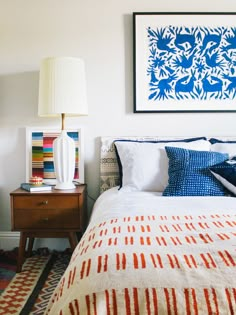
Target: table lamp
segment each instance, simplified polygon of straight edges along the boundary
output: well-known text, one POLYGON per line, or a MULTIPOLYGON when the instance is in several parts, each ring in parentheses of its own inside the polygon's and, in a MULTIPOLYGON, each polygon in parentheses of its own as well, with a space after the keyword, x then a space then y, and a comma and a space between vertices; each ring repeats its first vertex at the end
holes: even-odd
POLYGON ((65 127, 65 116, 74 116, 87 115, 88 113, 86 91, 85 69, 83 61, 79 58, 65 57, 50 57, 42 60, 40 69, 39 82, 39 90, 38 115, 51 117, 56 116, 61 116, 61 134, 53 141, 53 153, 54 167, 56 179, 56 184, 55 189, 60 189, 64 190, 71 189, 75 187, 73 183, 75 167, 75 144, 73 139, 68 136, 65 127))

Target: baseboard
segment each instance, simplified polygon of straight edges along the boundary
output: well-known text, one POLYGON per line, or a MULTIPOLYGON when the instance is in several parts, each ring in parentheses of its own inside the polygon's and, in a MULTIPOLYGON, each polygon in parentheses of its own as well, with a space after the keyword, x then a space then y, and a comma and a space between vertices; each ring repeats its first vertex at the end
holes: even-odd
MULTIPOLYGON (((20 232, 14 232, 8 231, 2 232, 0 230, 0 249, 5 250, 11 250, 19 246, 19 244, 20 232)), ((47 239, 43 238, 45 239, 37 239, 35 240, 34 249, 43 247, 47 247, 52 250, 54 249, 60 251, 62 251, 70 246, 68 240, 66 239, 47 239)))
POLYGON ((4 231, 0 232, 0 249, 6 250, 10 250, 14 249, 14 248, 19 246, 19 242, 20 234, 19 232, 11 232, 9 231, 3 232, 4 231))

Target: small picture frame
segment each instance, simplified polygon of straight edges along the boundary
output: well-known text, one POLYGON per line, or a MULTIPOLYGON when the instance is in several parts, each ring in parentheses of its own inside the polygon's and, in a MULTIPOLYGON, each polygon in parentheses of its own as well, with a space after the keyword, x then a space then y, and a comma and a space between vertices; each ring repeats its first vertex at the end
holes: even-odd
MULTIPOLYGON (((53 143, 54 139, 58 137, 61 131, 57 129, 47 129, 38 127, 34 128, 27 127, 26 130, 26 182, 28 182, 30 177, 35 176, 42 177, 44 183, 52 185, 56 185, 56 179, 54 170, 53 155, 53 143)), ((84 183, 84 160, 83 156, 84 152, 83 147, 83 133, 81 128, 79 129, 75 129, 67 130, 67 134, 75 141, 75 164, 74 181, 78 183, 84 183)))

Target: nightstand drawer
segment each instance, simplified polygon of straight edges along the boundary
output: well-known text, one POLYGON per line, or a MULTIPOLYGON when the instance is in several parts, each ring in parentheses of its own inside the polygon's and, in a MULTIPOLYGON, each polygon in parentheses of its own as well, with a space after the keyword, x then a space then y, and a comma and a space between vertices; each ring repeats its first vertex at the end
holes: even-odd
POLYGON ((14 230, 21 230, 28 229, 26 230, 43 229, 74 229, 79 230, 81 229, 80 222, 80 218, 78 209, 61 209, 60 210, 54 209, 44 209, 46 210, 38 209, 15 209, 13 214, 14 230))
POLYGON ((46 195, 48 194, 42 195, 31 195, 33 194, 29 195, 15 196, 13 199, 13 203, 14 209, 42 209, 40 210, 47 209, 65 209, 78 208, 78 196, 60 196, 46 195))

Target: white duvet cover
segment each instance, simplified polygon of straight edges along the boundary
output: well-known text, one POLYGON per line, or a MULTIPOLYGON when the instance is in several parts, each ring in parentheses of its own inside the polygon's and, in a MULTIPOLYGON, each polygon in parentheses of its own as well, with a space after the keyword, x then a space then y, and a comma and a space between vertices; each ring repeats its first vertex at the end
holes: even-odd
POLYGON ((114 314, 120 315, 145 314, 236 314, 236 198, 226 197, 162 197, 159 193, 143 192, 121 192, 116 188, 112 188, 101 195, 96 201, 90 223, 83 237, 74 252, 70 264, 60 282, 52 297, 46 314, 54 315, 77 314, 103 315, 114 314))

